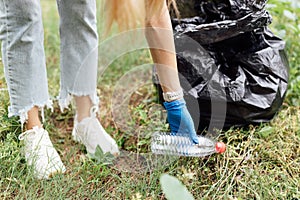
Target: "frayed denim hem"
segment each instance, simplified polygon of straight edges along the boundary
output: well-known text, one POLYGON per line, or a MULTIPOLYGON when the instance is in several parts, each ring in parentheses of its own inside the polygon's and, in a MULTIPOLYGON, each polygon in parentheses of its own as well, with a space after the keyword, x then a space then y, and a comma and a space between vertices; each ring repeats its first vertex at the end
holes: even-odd
POLYGON ((91 100, 93 105, 99 105, 99 98, 96 91, 88 93, 76 92, 61 92, 59 96, 57 97, 59 105, 61 112, 62 112, 69 107, 73 98, 73 96, 81 97, 82 96, 89 96, 91 100))
POLYGON ((41 113, 42 121, 43 123, 45 120, 44 113, 44 109, 46 106, 49 110, 50 108, 52 113, 53 111, 53 103, 50 99, 45 102, 41 103, 35 103, 22 109, 15 111, 10 105, 8 108, 8 117, 19 116, 20 120, 19 120, 21 124, 23 130, 23 126, 26 121, 27 121, 28 117, 28 111, 32 109, 35 106, 39 107, 41 109, 41 113))

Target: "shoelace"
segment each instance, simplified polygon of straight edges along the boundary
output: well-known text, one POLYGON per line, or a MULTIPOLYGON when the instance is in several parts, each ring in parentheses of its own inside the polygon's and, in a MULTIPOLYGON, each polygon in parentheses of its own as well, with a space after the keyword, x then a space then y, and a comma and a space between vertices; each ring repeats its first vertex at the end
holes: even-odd
POLYGON ((18 136, 18 139, 21 141, 25 139, 25 136, 33 133, 36 133, 36 130, 32 129, 30 130, 28 130, 22 133, 18 136))
POLYGON ((99 107, 96 105, 95 105, 91 107, 90 112, 90 117, 94 118, 95 116, 96 118, 96 114, 97 115, 99 111, 99 107))
POLYGON ((97 114, 99 111, 99 107, 96 105, 95 105, 91 107, 90 112, 90 117, 89 117, 90 119, 87 126, 85 126, 85 128, 83 132, 83 138, 82 138, 79 136, 82 142, 85 143, 86 143, 87 139, 88 128, 90 127, 89 124, 90 122, 91 124, 91 119, 96 118, 97 114))
POLYGON ((35 151, 39 151, 40 147, 44 145, 49 146, 48 139, 47 140, 47 135, 43 135, 45 132, 45 130, 41 128, 35 127, 33 127, 33 129, 28 130, 22 133, 18 136, 18 139, 21 141, 25 139, 27 137, 32 134, 35 134, 34 137, 29 140, 27 140, 26 145, 24 148, 29 148, 28 150, 24 149, 25 152, 35 151), (39 132, 42 131, 44 132, 39 132))

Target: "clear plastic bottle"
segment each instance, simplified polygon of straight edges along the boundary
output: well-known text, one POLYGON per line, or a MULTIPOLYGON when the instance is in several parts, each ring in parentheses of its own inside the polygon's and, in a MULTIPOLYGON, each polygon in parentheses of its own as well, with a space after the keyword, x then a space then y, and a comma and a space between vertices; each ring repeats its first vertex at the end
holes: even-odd
POLYGON ((187 135, 175 134, 177 135, 172 135, 169 133, 165 133, 157 132, 153 134, 151 144, 151 149, 152 153, 156 154, 171 155, 183 156, 194 157, 202 157, 210 155, 214 153, 223 153, 226 148, 224 142, 215 142, 209 138, 203 137, 198 136, 199 144, 194 144, 187 135))

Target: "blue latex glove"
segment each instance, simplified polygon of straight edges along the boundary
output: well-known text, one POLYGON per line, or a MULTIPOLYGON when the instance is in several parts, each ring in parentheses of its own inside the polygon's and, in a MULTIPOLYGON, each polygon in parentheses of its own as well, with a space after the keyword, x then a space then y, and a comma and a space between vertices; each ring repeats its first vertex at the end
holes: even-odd
POLYGON ((170 125, 171 133, 176 135, 176 133, 189 134, 189 135, 191 139, 195 144, 199 144, 198 138, 196 132, 194 128, 194 124, 190 114, 188 110, 187 111, 186 103, 184 99, 180 99, 170 102, 164 102, 164 107, 166 108, 167 112, 167 117, 169 124, 170 125))

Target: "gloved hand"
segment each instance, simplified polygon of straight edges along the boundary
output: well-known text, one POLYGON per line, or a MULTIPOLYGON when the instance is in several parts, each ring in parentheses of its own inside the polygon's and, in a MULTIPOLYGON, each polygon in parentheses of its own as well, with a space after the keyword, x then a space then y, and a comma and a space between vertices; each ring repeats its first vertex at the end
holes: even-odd
POLYGON ((199 143, 197 135, 195 130, 193 121, 189 112, 187 109, 185 100, 183 98, 181 99, 170 102, 164 102, 165 109, 167 110, 167 118, 170 126, 171 132, 171 134, 175 134, 176 136, 176 133, 189 134, 190 138, 195 144, 199 143))

